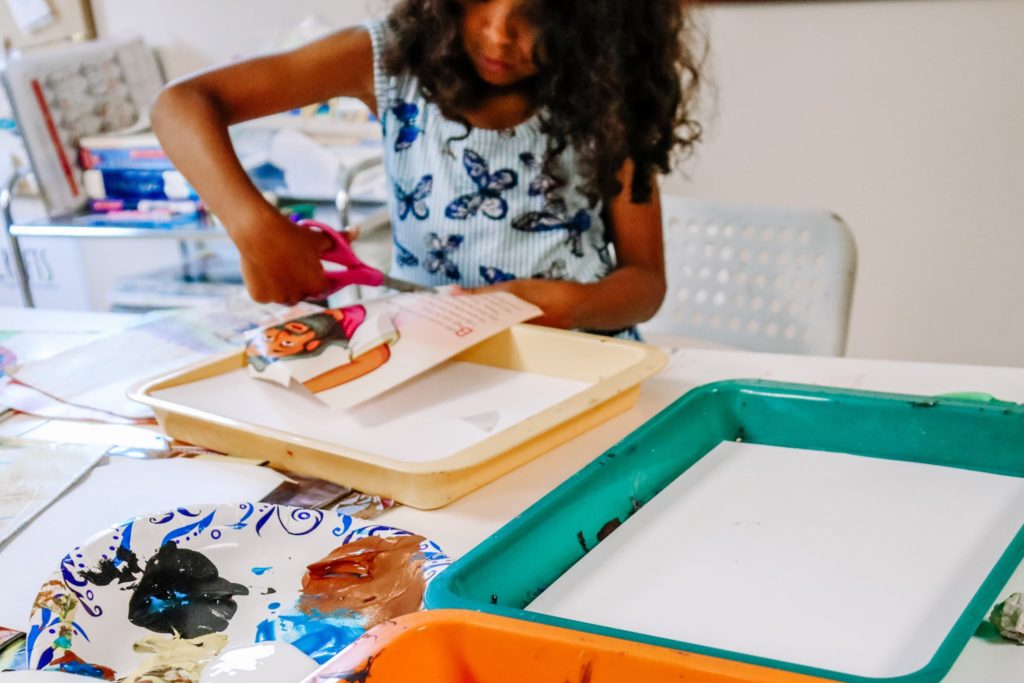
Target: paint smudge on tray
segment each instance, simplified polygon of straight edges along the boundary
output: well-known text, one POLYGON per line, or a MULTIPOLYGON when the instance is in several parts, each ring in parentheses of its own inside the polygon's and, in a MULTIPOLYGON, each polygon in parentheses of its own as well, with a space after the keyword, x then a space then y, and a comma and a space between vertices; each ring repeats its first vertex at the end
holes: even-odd
POLYGON ((172 543, 166 543, 147 563, 142 577, 129 602, 129 622, 153 632, 174 634, 189 639, 225 630, 238 608, 233 596, 249 594, 248 588, 220 577, 216 566, 207 557, 196 551, 180 548, 172 543))
POLYGON ((367 659, 365 663, 358 668, 345 673, 338 674, 338 679, 339 683, 367 683, 371 672, 371 668, 375 657, 372 656, 367 659))
POLYGON ((622 524, 616 516, 604 524, 597 534, 597 538, 599 542, 604 540, 622 524))

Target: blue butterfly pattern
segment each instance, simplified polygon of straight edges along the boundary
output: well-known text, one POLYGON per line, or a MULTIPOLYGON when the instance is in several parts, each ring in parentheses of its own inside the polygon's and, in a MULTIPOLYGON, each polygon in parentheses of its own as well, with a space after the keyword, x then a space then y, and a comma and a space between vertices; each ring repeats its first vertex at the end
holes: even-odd
POLYGON ((461 245, 464 239, 463 235, 459 234, 448 235, 443 239, 436 233, 432 232, 427 235, 426 239, 428 250, 428 259, 425 266, 430 273, 444 272, 445 276, 452 280, 461 280, 461 273, 457 264, 451 259, 461 245))
POLYGON ((586 210, 579 210, 572 216, 568 217, 565 202, 558 200, 549 203, 545 210, 525 213, 514 220, 512 224, 513 229, 525 232, 542 232, 562 230, 566 231, 568 236, 566 241, 575 257, 583 258, 582 234, 591 228, 591 215, 586 210))
POLYGON ((544 173, 540 173, 531 181, 528 187, 528 194, 533 197, 544 196, 558 188, 563 184, 551 176, 544 173))
POLYGON ((418 105, 399 100, 391 108, 391 112, 401 123, 394 145, 395 152, 407 150, 424 130, 415 125, 420 112, 418 105))
POLYGON ((425 202, 431 193, 433 180, 432 175, 424 175, 416 185, 413 190, 407 193, 398 183, 393 184, 398 207, 398 215, 401 220, 405 220, 410 213, 419 220, 425 220, 429 215, 429 208, 425 202))
POLYGON ((548 269, 534 274, 533 277, 537 279, 556 280, 563 280, 567 278, 568 274, 566 261, 563 259, 556 259, 551 264, 548 269))
POLYGON ((494 220, 504 219, 508 212, 508 205, 501 193, 518 185, 518 175, 512 169, 500 169, 491 174, 487 161, 475 151, 467 148, 463 154, 463 164, 470 178, 477 187, 477 191, 458 197, 446 207, 445 214, 451 220, 466 220, 479 212, 494 220))
MULTIPOLYGON (((542 196, 546 196, 563 185, 559 180, 545 173, 539 172, 530 183, 528 187, 528 195, 532 197, 542 196)), ((530 152, 524 152, 519 155, 520 159, 527 168, 533 170, 538 171, 543 167, 536 155, 530 152)))
POLYGON ((492 284, 514 280, 516 279, 516 275, 501 270, 495 267, 489 266, 480 266, 479 271, 481 276, 487 283, 492 284))
POLYGON ((611 242, 606 239, 601 239, 599 243, 595 242, 594 246, 602 266, 602 273, 601 278, 605 277, 615 269, 615 263, 611 251, 611 242))
POLYGON ((397 237, 392 237, 391 241, 395 246, 395 260, 398 261, 398 265, 410 268, 420 265, 420 260, 416 256, 416 255, 401 245, 397 237))

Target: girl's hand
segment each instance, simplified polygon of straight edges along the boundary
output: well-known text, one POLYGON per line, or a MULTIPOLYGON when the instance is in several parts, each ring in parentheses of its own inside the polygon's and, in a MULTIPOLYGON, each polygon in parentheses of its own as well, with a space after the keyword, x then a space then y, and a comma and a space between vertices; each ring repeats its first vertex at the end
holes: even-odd
POLYGON ((563 281, 535 279, 510 280, 509 281, 471 290, 465 290, 469 294, 503 291, 509 292, 543 309, 544 314, 527 322, 535 324, 564 329, 572 329, 578 327, 576 316, 578 299, 584 286, 578 283, 563 281))
POLYGON ((294 224, 271 208, 258 222, 247 225, 243 231, 235 231, 236 239, 241 255, 241 269, 250 297, 259 302, 273 302, 293 305, 305 299, 322 297, 328 290, 329 284, 320 260, 321 254, 332 246, 330 238, 317 231, 294 224))

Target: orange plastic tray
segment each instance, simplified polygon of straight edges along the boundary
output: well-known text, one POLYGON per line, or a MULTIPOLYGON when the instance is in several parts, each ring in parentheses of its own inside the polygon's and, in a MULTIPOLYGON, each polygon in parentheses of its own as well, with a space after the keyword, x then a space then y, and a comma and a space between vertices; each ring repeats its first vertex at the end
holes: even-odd
POLYGON ((395 683, 424 680, 433 683, 619 683, 630 681, 649 683, 814 683, 823 679, 753 665, 475 612, 458 610, 437 610, 411 614, 377 626, 308 677, 303 683, 395 683))

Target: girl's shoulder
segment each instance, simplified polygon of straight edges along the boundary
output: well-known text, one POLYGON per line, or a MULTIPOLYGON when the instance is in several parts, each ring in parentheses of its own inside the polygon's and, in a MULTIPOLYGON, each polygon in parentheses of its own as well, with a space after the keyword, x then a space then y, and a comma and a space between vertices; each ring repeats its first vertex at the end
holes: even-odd
POLYGON ((375 19, 362 24, 369 34, 372 46, 375 88, 378 104, 382 116, 389 105, 395 101, 418 102, 423 99, 418 81, 410 69, 390 67, 385 55, 391 42, 394 38, 386 19, 375 19))
POLYGON ((393 37, 389 29, 386 19, 371 19, 362 24, 363 28, 367 31, 371 39, 374 58, 375 66, 380 65, 383 69, 383 54, 393 37))

